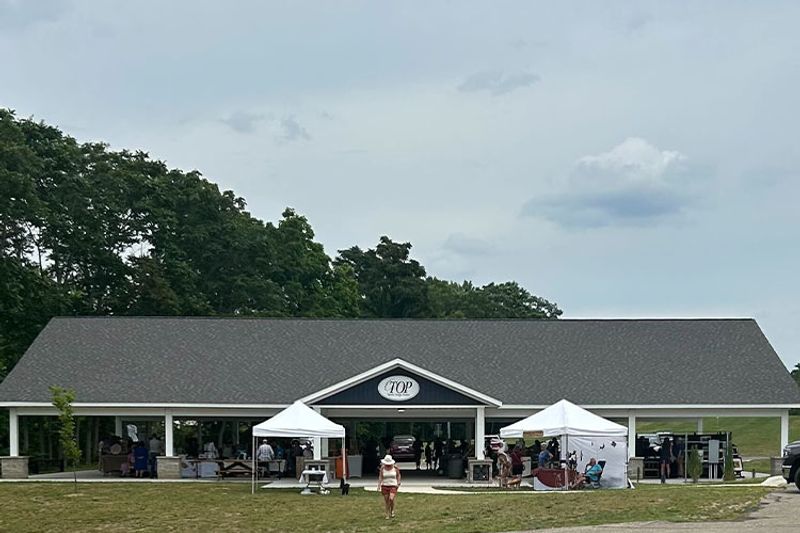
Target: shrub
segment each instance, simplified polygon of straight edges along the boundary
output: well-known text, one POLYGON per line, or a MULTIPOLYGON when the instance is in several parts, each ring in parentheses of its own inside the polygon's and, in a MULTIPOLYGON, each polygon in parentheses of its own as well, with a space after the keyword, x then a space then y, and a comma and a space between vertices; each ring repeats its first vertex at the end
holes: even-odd
POLYGON ((687 473, 694 483, 697 483, 702 473, 702 463, 699 452, 696 446, 693 446, 689 452, 687 460, 687 473))

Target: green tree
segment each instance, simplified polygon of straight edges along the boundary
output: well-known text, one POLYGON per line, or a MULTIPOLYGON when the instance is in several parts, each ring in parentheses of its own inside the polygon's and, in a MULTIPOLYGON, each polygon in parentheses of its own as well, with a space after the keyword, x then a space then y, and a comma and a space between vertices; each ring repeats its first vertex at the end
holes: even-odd
POLYGON ((729 482, 735 480, 735 473, 733 461, 733 449, 729 433, 724 454, 723 475, 723 480, 729 482))
POLYGON ((800 385, 800 363, 797 363, 794 368, 790 373, 796 382, 800 385))
POLYGON ((410 258, 410 251, 413 246, 409 243, 396 243, 383 235, 376 247, 365 251, 356 246, 339 252, 339 257, 334 261, 337 266, 347 265, 352 269, 359 286, 362 316, 392 318, 427 317, 430 313, 424 267, 417 261, 410 258))
POLYGON ((77 465, 80 460, 82 453, 77 443, 74 413, 72 405, 75 399, 75 395, 74 391, 65 389, 57 386, 51 386, 50 390, 52 394, 52 403, 58 412, 59 426, 59 440, 65 461, 72 468, 75 486, 77 487, 77 465))

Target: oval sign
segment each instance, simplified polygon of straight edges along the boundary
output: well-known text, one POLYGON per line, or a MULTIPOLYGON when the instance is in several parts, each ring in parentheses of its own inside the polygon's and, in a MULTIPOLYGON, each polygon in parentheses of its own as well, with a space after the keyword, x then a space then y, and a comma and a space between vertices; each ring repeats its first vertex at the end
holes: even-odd
POLYGON ((382 397, 392 401, 406 401, 416 396, 419 392, 419 385, 417 381, 410 377, 406 376, 389 376, 380 381, 378 385, 378 392, 382 397))

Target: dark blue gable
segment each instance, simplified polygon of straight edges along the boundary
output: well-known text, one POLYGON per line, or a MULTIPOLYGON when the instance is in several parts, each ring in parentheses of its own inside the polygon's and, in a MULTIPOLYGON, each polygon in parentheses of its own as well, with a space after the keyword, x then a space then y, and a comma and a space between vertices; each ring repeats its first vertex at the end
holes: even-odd
POLYGON ((314 403, 316 405, 379 405, 394 406, 400 408, 404 405, 483 405, 483 403, 432 381, 419 375, 401 368, 397 368, 381 374, 359 384, 314 403), (386 399, 378 393, 378 384, 385 378, 391 376, 409 376, 419 383, 419 391, 417 395, 410 399, 403 401, 394 401, 386 399))

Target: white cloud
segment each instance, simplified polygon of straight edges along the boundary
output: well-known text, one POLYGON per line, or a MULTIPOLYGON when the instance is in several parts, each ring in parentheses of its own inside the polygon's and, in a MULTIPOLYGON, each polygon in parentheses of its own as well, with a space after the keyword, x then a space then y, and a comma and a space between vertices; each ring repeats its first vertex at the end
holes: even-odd
POLYGON ((687 158, 679 152, 670 150, 661 150, 644 139, 636 137, 630 137, 607 152, 596 155, 590 155, 580 158, 577 163, 577 175, 578 179, 595 176, 599 174, 608 178, 602 185, 637 183, 660 183, 669 171, 679 166, 687 158))
POLYGON ((617 224, 643 224, 674 214, 682 210, 689 202, 684 164, 687 158, 678 151, 660 149, 642 138, 630 137, 606 152, 579 158, 569 175, 557 184, 554 191, 537 195, 525 204, 522 214, 544 217, 566 227, 593 227, 617 224))

